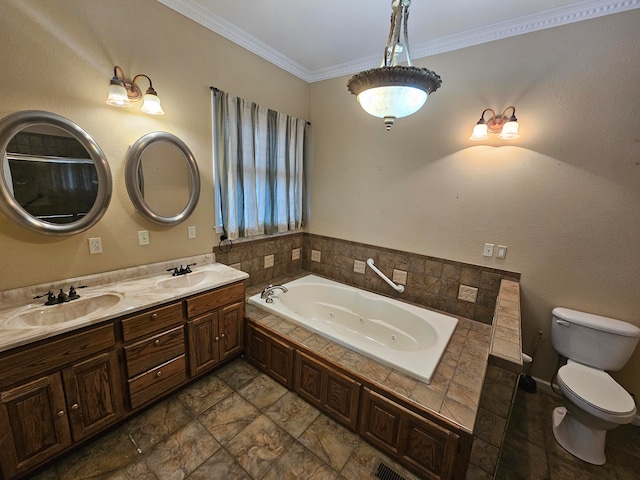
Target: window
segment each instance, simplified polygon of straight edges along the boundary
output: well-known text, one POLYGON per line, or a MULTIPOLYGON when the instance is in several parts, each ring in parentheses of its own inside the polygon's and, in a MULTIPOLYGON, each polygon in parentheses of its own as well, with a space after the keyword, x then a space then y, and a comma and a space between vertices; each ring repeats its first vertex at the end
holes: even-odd
POLYGON ((213 126, 216 202, 221 224, 228 238, 233 239, 295 230, 302 225, 304 144, 307 122, 266 108, 219 90, 212 89, 214 119, 213 126))

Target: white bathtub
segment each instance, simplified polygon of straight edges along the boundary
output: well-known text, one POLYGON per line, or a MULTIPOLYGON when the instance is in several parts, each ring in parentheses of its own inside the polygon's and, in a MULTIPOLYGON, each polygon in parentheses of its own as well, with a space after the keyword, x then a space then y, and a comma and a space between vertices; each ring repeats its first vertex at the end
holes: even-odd
POLYGON ((250 297, 249 303, 286 318, 354 350, 423 381, 429 384, 457 324, 456 318, 421 308, 313 275, 309 275, 285 284, 289 292, 283 293, 278 289, 273 296, 273 303, 266 303, 258 294, 250 297))

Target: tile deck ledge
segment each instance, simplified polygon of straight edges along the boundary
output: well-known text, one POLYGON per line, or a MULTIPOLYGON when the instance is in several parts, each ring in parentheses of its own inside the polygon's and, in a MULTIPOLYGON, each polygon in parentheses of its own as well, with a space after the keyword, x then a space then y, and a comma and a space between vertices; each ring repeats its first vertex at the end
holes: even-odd
POLYGON ((502 279, 496 303, 496 307, 492 326, 489 359, 489 363, 519 374, 522 370, 523 363, 522 356, 520 296, 520 282, 502 279))

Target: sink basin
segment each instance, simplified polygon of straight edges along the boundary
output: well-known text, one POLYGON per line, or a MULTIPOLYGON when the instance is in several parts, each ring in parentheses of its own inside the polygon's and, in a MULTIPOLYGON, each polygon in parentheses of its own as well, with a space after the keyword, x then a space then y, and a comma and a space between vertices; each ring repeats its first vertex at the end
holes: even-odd
POLYGON ((21 313, 15 315, 7 319, 3 324, 4 328, 20 329, 29 328, 37 328, 61 324, 77 320, 98 311, 106 309, 115 305, 121 301, 123 296, 116 293, 105 293, 100 295, 89 297, 85 297, 66 303, 50 306, 43 306, 33 307, 21 313))
POLYGON ((220 275, 215 272, 203 270, 180 276, 166 278, 161 280, 156 283, 156 287, 167 289, 176 289, 194 287, 214 281, 220 275))

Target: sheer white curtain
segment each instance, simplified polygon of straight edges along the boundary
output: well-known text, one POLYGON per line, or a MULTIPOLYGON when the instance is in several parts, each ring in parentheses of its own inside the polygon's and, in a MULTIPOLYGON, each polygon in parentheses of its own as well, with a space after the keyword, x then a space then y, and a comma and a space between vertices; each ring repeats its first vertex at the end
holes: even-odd
POLYGON ((302 225, 303 188, 303 164, 306 121, 282 114, 219 90, 213 90, 214 110, 215 163, 222 224, 229 239, 296 230, 302 225))

